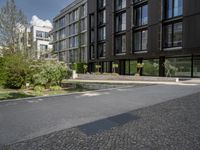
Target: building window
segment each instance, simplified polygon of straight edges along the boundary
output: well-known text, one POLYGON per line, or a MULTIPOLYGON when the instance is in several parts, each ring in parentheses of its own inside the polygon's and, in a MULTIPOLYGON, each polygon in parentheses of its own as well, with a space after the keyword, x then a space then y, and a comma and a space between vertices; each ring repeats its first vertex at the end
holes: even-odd
POLYGON ((61 27, 65 26, 66 20, 65 19, 67 18, 64 17, 60 19, 59 22, 59 27, 61 27))
POLYGON ((95 23, 94 14, 90 14, 89 17, 89 29, 90 27, 89 34, 90 34, 89 41, 90 39, 89 43, 90 41, 89 50, 89 58, 90 60, 95 58, 95 49, 94 45, 95 39, 95 30, 94 32, 95 23))
POLYGON ((106 48, 106 44, 104 43, 100 43, 102 44, 98 44, 98 56, 101 57, 105 57, 106 48))
POLYGON ((40 44, 40 50, 44 51, 48 50, 48 45, 40 44))
POLYGON ((141 31, 135 32, 134 35, 134 50, 136 51, 147 50, 148 36, 148 31, 147 30, 143 30, 141 31))
POLYGON ((69 44, 70 48, 78 47, 79 44, 79 40, 78 36, 74 36, 76 37, 71 37, 69 40, 69 44))
POLYGON ((46 38, 44 39, 49 38, 49 33, 48 32, 40 31, 36 31, 36 37, 39 38, 46 38))
POLYGON ((98 9, 104 8, 106 5, 106 0, 98 0, 98 9))
POLYGON ((137 72, 137 61, 133 60, 128 61, 130 60, 128 60, 124 62, 126 63, 124 64, 125 66, 125 75, 135 75, 137 72))
POLYGON ((87 5, 85 4, 81 6, 80 9, 80 13, 81 17, 85 17, 86 15, 87 9, 87 5))
POLYGON ((181 16, 183 13, 183 0, 165 0, 164 9, 164 17, 165 19, 169 19, 174 17, 181 16))
POLYGON ((166 76, 172 76, 187 77, 191 77, 191 63, 192 63, 191 59, 192 61, 191 57, 182 57, 178 58, 166 58, 165 63, 166 65, 165 72, 166 76), (174 69, 168 69, 169 67, 166 66, 170 66, 170 68, 172 68, 174 69))
POLYGON ((145 0, 132 0, 135 2, 133 3, 138 3, 143 1, 145 0))
POLYGON ((95 57, 95 49, 94 45, 90 45, 90 59, 94 59, 95 57))
POLYGON ((121 14, 117 14, 116 17, 116 32, 118 32, 126 30, 126 13, 119 13, 121 14))
POLYGON ((86 45, 86 41, 87 41, 86 38, 87 40, 87 36, 86 33, 82 33, 84 34, 81 34, 80 39, 81 45, 86 45))
POLYGON ((103 11, 98 12, 98 25, 101 25, 106 23, 106 10, 101 10, 103 11))
POLYGON ((115 0, 115 9, 118 10, 125 8, 126 8, 126 0, 115 0))
POLYGON ((89 30, 90 34, 90 38, 89 36, 90 39, 90 43, 93 43, 95 39, 95 35, 94 31, 95 33, 94 29, 95 25, 94 20, 94 14, 91 14, 89 18, 89 24, 90 32, 89 30))
POLYGON ((135 10, 135 25, 137 26, 141 26, 149 24, 148 23, 148 5, 147 4, 140 7, 137 7, 135 10))
POLYGON ((102 41, 106 39, 106 28, 104 27, 100 28, 98 30, 98 41, 102 41))
POLYGON ((196 77, 200 77, 200 56, 196 56, 194 57, 193 66, 193 76, 196 77))
POLYGON ((179 23, 174 23, 166 25, 164 25, 163 30, 163 48, 181 47, 182 45, 182 22, 177 22, 179 23))
POLYGON ((149 76, 159 76, 159 60, 157 59, 153 59, 151 60, 143 60, 144 66, 142 71, 142 75, 149 76))
POLYGON ((126 35, 118 35, 117 37, 116 35, 115 44, 115 53, 118 54, 122 53, 126 53, 126 35))
POLYGON ((89 21, 90 29, 94 29, 95 23, 94 14, 90 14, 89 21))
POLYGON ((105 72, 109 73, 107 72, 111 72, 111 63, 109 62, 103 62, 101 63, 102 69, 101 71, 105 73, 105 72))

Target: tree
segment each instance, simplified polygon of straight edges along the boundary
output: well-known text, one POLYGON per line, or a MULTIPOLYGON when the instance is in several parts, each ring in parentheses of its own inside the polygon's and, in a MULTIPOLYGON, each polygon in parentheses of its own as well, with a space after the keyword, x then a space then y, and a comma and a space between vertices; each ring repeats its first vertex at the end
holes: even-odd
POLYGON ((2 65, 0 67, 0 79, 2 84, 6 87, 16 89, 22 88, 21 87, 26 85, 27 82, 30 82, 31 78, 32 70, 30 69, 31 61, 32 60, 28 59, 24 56, 19 53, 16 53, 12 55, 7 55, 2 58, 1 61, 0 61, 2 65))
POLYGON ((69 69, 68 68, 65 63, 61 62, 53 61, 47 61, 39 60, 41 61, 36 61, 31 67, 33 74, 32 79, 32 83, 33 81, 34 86, 43 86, 48 89, 50 86, 61 85, 62 80, 65 78, 67 78, 67 79, 71 77, 71 73, 69 69))
POLYGON ((4 51, 6 51, 6 53, 12 54, 18 52, 16 51, 20 49, 20 43, 25 43, 26 38, 23 38, 23 36, 26 30, 27 22, 26 16, 24 14, 21 9, 19 9, 16 7, 15 0, 7 0, 5 6, 1 7, 0 10, 0 45, 4 47, 4 51), (22 42, 23 41, 25 42, 22 42))

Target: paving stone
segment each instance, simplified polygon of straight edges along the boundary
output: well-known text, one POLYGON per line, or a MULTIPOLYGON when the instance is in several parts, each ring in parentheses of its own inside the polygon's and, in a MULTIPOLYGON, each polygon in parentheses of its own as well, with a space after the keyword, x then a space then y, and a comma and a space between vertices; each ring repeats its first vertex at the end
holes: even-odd
POLYGON ((106 126, 106 129, 101 132, 97 132, 90 134, 88 134, 79 129, 80 127, 73 128, 53 133, 30 140, 17 143, 10 145, 5 146, 2 150, 132 150, 134 149, 141 150, 199 150, 200 149, 200 93, 173 100, 152 106, 128 112, 128 118, 125 114, 125 121, 118 116, 109 118, 103 123, 114 122, 120 123, 116 126, 111 123, 111 126, 106 126), (131 116, 136 116, 137 119, 132 118, 131 116), (119 120, 115 119, 119 118, 119 120))

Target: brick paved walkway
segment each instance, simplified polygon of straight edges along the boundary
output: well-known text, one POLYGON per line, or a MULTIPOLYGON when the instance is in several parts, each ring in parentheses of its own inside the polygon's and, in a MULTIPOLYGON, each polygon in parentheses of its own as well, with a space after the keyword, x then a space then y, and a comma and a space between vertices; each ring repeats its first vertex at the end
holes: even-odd
POLYGON ((200 150, 200 93, 199 93, 177 99, 169 101, 163 103, 148 107, 136 110, 116 116, 115 116, 87 124, 53 133, 30 140, 18 143, 8 146, 4 147, 5 150, 125 150, 142 149, 146 150, 150 149, 155 150, 167 149, 174 150, 200 150))

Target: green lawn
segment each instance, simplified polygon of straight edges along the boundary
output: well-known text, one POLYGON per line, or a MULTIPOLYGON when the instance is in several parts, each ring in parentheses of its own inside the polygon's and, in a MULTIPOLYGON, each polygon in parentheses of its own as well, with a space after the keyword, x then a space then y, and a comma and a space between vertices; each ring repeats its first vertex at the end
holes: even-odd
POLYGON ((75 92, 79 92, 88 91, 88 89, 78 88, 74 88, 64 89, 56 91, 53 91, 47 90, 43 92, 37 92, 33 90, 16 90, 6 89, 0 88, 0 101, 4 100, 13 99, 17 99, 30 97, 43 96, 44 96, 61 95, 75 92))
POLYGON ((25 98, 29 97, 33 97, 33 95, 29 95, 24 93, 18 92, 2 92, 4 93, 0 93, 0 100, 14 99, 25 98))

